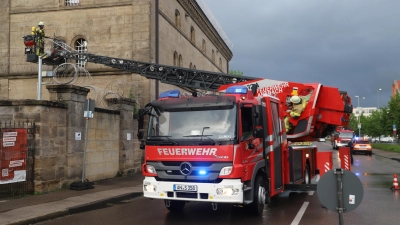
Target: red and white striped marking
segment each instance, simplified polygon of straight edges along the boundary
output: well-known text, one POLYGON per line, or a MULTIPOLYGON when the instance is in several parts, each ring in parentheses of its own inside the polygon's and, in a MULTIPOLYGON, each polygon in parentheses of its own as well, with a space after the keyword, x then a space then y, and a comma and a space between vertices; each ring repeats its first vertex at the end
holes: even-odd
POLYGON ((325 172, 329 171, 330 169, 330 163, 328 162, 326 162, 324 166, 325 168, 325 172))
POLYGON ((349 165, 349 159, 348 155, 344 155, 345 165, 345 169, 350 170, 349 165))

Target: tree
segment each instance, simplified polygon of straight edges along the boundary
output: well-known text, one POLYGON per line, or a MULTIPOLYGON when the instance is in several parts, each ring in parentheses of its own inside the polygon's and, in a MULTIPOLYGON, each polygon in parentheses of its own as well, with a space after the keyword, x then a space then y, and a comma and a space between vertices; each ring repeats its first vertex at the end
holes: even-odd
POLYGON ((234 75, 243 76, 243 72, 239 70, 231 70, 230 69, 229 74, 234 75))

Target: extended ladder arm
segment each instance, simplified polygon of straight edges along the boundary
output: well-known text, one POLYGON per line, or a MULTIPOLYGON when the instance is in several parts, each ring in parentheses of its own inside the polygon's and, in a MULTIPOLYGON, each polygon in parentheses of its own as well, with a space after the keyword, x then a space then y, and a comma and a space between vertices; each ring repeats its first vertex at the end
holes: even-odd
POLYGON ((141 62, 137 61, 97 55, 93 54, 81 53, 65 51, 61 50, 60 55, 65 58, 95 63, 139 74, 147 78, 159 80, 164 83, 195 89, 198 89, 210 91, 217 91, 220 86, 230 84, 257 79, 258 78, 241 76, 197 70, 172 66, 141 62))

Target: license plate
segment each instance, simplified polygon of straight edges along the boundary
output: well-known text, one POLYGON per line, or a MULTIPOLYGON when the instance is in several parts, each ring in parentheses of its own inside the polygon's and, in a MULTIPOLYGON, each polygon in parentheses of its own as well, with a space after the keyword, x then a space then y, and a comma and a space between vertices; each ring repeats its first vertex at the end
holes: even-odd
POLYGON ((193 192, 197 192, 197 185, 186 185, 174 184, 173 187, 174 191, 178 191, 193 192))

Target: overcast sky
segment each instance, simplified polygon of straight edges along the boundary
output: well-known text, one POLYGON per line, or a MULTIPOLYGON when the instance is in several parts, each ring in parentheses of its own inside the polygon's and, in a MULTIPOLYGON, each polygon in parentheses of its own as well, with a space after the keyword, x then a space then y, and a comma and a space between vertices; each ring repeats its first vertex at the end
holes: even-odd
POLYGON ((358 105, 356 95, 360 96, 360 107, 378 107, 378 88, 382 89, 379 93, 379 106, 387 105, 390 98, 393 80, 400 79, 400 0, 253 0, 249 1, 239 0, 203 0, 207 5, 232 43, 233 58, 230 63, 230 69, 243 71, 245 76, 250 76, 289 81, 316 82, 328 86, 334 86, 349 93, 353 100, 354 108, 358 105))

